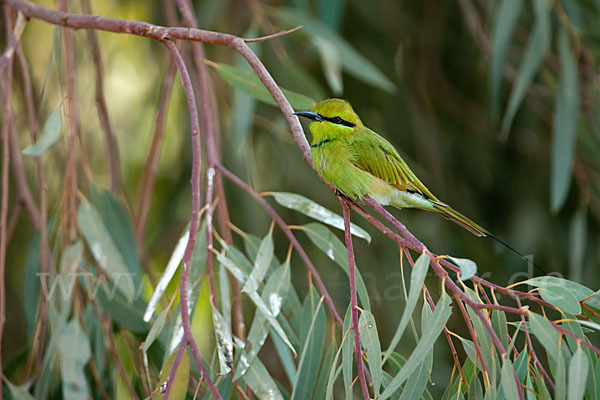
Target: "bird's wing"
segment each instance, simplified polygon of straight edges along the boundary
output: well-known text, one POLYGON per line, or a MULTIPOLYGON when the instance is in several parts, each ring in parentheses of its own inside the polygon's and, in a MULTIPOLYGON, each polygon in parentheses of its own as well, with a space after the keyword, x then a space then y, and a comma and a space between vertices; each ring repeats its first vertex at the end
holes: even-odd
POLYGON ((418 193, 431 200, 437 201, 437 199, 416 176, 391 144, 387 140, 370 130, 364 127, 365 131, 361 134, 355 135, 348 139, 355 158, 354 163, 357 167, 391 184, 400 190, 409 191, 418 193))

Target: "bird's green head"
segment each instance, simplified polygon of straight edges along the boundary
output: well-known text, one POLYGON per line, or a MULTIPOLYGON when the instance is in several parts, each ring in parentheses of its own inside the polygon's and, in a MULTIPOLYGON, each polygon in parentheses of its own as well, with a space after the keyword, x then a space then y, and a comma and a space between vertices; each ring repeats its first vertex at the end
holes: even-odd
POLYGON ((313 141, 332 136, 345 136, 353 133, 357 127, 362 127, 363 125, 360 119, 351 107, 350 103, 344 100, 335 98, 322 101, 316 104, 310 112, 296 112, 295 115, 301 116, 312 120, 309 127, 313 137, 313 141))

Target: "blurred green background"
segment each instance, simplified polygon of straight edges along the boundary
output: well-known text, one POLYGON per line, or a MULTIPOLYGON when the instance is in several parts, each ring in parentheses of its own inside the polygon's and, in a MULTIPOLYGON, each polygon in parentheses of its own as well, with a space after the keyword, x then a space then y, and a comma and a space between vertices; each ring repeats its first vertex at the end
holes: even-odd
MULTIPOLYGON (((510 32, 498 17, 502 2, 481 0, 433 1, 397 1, 321 0, 307 1, 214 0, 193 2, 201 28, 252 38, 304 24, 300 31, 251 46, 280 86, 319 100, 340 96, 350 101, 364 123, 394 144, 421 180, 440 198, 532 258, 544 268, 595 289, 599 283, 598 222, 600 218, 600 134, 597 60, 600 54, 599 2, 567 0, 547 3, 547 43, 510 128, 502 135, 502 121, 529 50, 530 39, 542 20, 533 2, 521 2, 513 34, 508 35, 505 62, 496 77, 490 74, 499 32, 510 32), (574 117, 576 133, 575 150, 560 147, 553 153, 556 117, 556 105, 562 73, 558 42, 562 29, 569 33, 569 48, 575 58, 580 104, 574 117), (558 158, 570 160, 565 201, 551 208, 552 176, 558 158), (502 85, 495 98, 490 83, 494 80, 502 85)), ((210 68, 218 106, 223 164, 259 191, 297 192, 341 214, 339 202, 302 159, 280 110, 233 88, 210 68)), ((119 197, 134 214, 142 170, 150 144, 161 84, 170 58, 162 44, 141 37, 98 32, 105 65, 105 87, 109 113, 119 143, 122 187, 119 197)), ((142 258, 159 277, 189 218, 191 161, 188 113, 178 77, 168 114, 142 258)), ((438 216, 415 210, 391 211, 434 252, 472 259, 478 263, 479 275, 502 286, 526 278, 527 263, 489 239, 479 239, 438 216)), ((397 246, 357 217, 352 220, 372 233, 372 244, 355 239, 358 265, 367 284, 382 343, 389 343, 403 303, 397 246)), ((108 166, 94 100, 94 69, 85 30, 75 32, 82 147, 96 184, 108 188, 108 166)), ((61 102, 61 76, 52 68, 54 26, 33 19, 23 35, 24 49, 31 67, 40 121, 61 102)), ((6 356, 25 345, 25 321, 19 316, 22 305, 23 264, 34 229, 23 214, 8 248, 8 322, 5 341, 6 356)), ((267 214, 247 195, 226 181, 227 199, 232 222, 245 231, 263 237, 271 222, 267 214)), ((95 14, 166 24, 163 1, 92 1, 95 14)), ((342 311, 349 300, 346 276, 301 233, 297 233, 342 311)), ((44 159, 48 188, 50 216, 57 212, 64 176, 67 138, 63 135, 44 159)), ((208 60, 249 69, 244 60, 229 48, 207 45, 208 60)), ((306 271, 294 253, 292 282, 303 299, 307 285, 306 271)), ((200 333, 211 331, 202 321, 210 321, 210 308, 204 302, 196 316, 194 328, 200 333)), ((306 216, 275 206, 290 226, 310 222, 306 216)), ((18 87, 14 94, 18 127, 27 126, 18 87)), ((289 242, 275 229, 276 254, 283 261, 289 242)), ((29 180, 37 194, 35 168, 32 159, 25 159, 29 180)), ((199 340, 204 356, 210 357, 213 344, 210 334, 199 340)), ((29 135, 19 133, 19 147, 30 145, 29 135)), ((450 372, 436 364, 434 371, 447 379, 450 372)), ((71 2, 71 11, 80 13, 79 2, 71 2)), ((54 9, 53 2, 43 0, 42 4, 54 9)), ((463 327, 449 325, 460 332, 463 327)))

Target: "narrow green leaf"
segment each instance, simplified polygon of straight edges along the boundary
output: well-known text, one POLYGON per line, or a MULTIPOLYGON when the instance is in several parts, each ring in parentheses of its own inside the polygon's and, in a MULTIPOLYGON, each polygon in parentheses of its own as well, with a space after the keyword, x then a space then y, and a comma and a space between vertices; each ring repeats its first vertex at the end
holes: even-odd
POLYGON ((510 96, 506 113, 503 120, 501 137, 505 140, 508 136, 515 115, 525 96, 526 91, 533 79, 549 47, 551 37, 550 24, 550 10, 548 0, 534 0, 535 23, 524 52, 524 56, 518 71, 515 83, 510 96))
POLYGON ((338 376, 341 370, 341 365, 339 369, 337 366, 340 354, 341 354, 344 344, 347 339, 347 335, 342 337, 342 342, 338 348, 338 349, 333 360, 329 374, 326 390, 326 397, 325 395, 326 400, 333 400, 333 387, 338 376))
POLYGON ((12 395, 13 400, 35 400, 35 399, 29 392, 25 387, 22 387, 14 385, 8 381, 6 381, 6 383, 10 391, 11 397, 12 395))
POLYGON ((559 345, 559 353, 554 356, 554 359, 556 363, 554 372, 555 382, 555 387, 554 400, 561 400, 566 399, 567 392, 566 371, 566 362, 559 345))
MULTIPOLYGON (((317 223, 310 223, 300 227, 307 235, 311 241, 343 270, 346 275, 349 275, 347 250, 345 246, 338 237, 333 234, 328 228, 321 224, 317 223)), ((355 276, 358 299, 363 309, 371 310, 370 302, 366 286, 360 272, 355 263, 355 276)))
POLYGON ((542 299, 570 314, 577 315, 581 313, 581 307, 576 297, 566 288, 561 286, 550 284, 544 284, 539 287, 539 291, 542 299))
POLYGON ((91 185, 90 190, 90 202, 96 209, 101 216, 105 226, 115 245, 119 251, 128 270, 132 275, 136 284, 140 283, 142 275, 141 267, 135 234, 131 221, 131 216, 122 203, 110 191, 100 188, 95 185, 91 185))
MULTIPOLYGON (((242 376, 258 354, 264 343, 269 332, 270 327, 267 318, 261 312, 255 314, 253 322, 247 338, 247 347, 241 355, 239 365, 236 369, 234 379, 235 380, 242 376)), ((269 304, 271 313, 276 317, 279 315, 282 301, 286 296, 290 286, 290 271, 289 264, 286 263, 272 273, 269 278, 261 296, 264 303, 269 304)))
POLYGON ((328 84, 332 91, 336 95, 340 95, 343 90, 342 72, 340 56, 339 52, 334 43, 327 39, 320 36, 312 36, 312 42, 318 52, 320 57, 324 74, 328 84))
POLYGON ((267 317, 267 319, 277 333, 284 342, 290 349, 296 357, 296 351, 293 346, 290 342, 287 336, 267 305, 261 299, 256 292, 252 292, 248 294, 250 298, 261 312, 267 317))
POLYGON ((497 332, 500 339, 505 349, 509 346, 509 340, 506 316, 504 312, 499 310, 492 310, 491 315, 491 322, 495 332, 497 332))
POLYGON ((379 398, 383 400, 391 396, 423 361, 433 346, 435 342, 441 333, 443 328, 451 315, 450 297, 443 291, 441 297, 436 305, 435 310, 420 340, 406 363, 400 371, 393 379, 379 398))
MULTIPOLYGON (((326 353, 321 364, 321 367, 318 375, 319 377, 313 394, 313 398, 318 399, 324 399, 326 396, 326 392, 328 381, 329 376, 331 371, 335 372, 336 368, 333 362, 336 352, 336 347, 335 342, 332 341, 326 351, 326 353)), ((337 365, 337 359, 336 362, 337 365)))
POLYGON ((502 83, 504 69, 506 64, 506 58, 516 22, 520 13, 523 2, 520 0, 503 0, 499 7, 493 29, 492 40, 491 73, 490 72, 491 80, 492 108, 495 115, 499 115, 500 103, 500 91, 502 83))
MULTIPOLYGON (((314 219, 320 222, 343 231, 344 229, 344 221, 342 217, 317 203, 301 195, 287 192, 274 192, 273 195, 277 203, 284 207, 297 211, 314 219)), ((370 235, 363 229, 352 223, 351 224, 351 233, 355 236, 366 240, 370 243, 371 239, 370 235)))
POLYGON ((553 127, 553 140, 551 172, 551 210, 556 213, 561 209, 566 200, 571 181, 573 160, 574 156, 579 109, 579 94, 578 71, 577 63, 571 51, 567 30, 561 26, 558 41, 558 49, 562 67, 559 88, 556 100, 553 127))
POLYGON ((59 137, 62 127, 62 107, 60 106, 48 115, 44 124, 42 133, 37 142, 29 146, 22 151, 24 155, 37 157, 43 155, 59 137))
POLYGON ((531 331, 538 339, 546 349, 548 355, 556 361, 556 357, 560 354, 558 343, 559 339, 559 334, 549 321, 544 317, 529 311, 528 315, 529 321, 529 325, 528 327, 531 331))
POLYGON ((309 328, 300 358, 291 396, 291 400, 300 399, 307 399, 311 398, 317 376, 322 355, 325 333, 325 315, 322 309, 322 298, 319 302, 309 328))
POLYGON ((85 367, 91 356, 91 350, 88 338, 82 330, 77 319, 73 318, 65 327, 59 340, 58 346, 61 357, 61 376, 63 396, 69 399, 83 399, 90 397, 90 392, 85 373, 85 367))
POLYGON ((583 273, 583 263, 586 245, 588 240, 587 235, 587 213, 585 207, 580 207, 573 216, 570 223, 569 234, 569 277, 574 281, 582 281, 583 273))
POLYGON ((424 391, 426 390, 426 386, 431 376, 433 360, 433 349, 431 349, 423 361, 415 370, 408 379, 404 389, 399 399, 402 400, 421 399, 424 391))
POLYGON ((346 2, 345 0, 318 0, 316 3, 316 10, 320 20, 326 25, 335 31, 339 31, 341 24, 343 19, 346 2))
POLYGON ((533 278, 523 282, 523 283, 538 287, 546 285, 556 285, 564 287, 575 296, 578 301, 582 301, 586 299, 585 303, 594 307, 599 308, 600 304, 600 292, 596 292, 576 282, 552 276, 544 276, 533 278))
POLYGON ((428 270, 430 259, 427 254, 423 253, 419 257, 415 263, 414 267, 411 274, 411 281, 408 298, 398 326, 390 344, 385 352, 385 355, 383 361, 384 363, 400 341, 403 333, 407 326, 419 298, 422 292, 422 286, 428 270))
POLYGON ((519 399, 519 394, 520 388, 518 388, 514 378, 514 370, 511 362, 508 358, 504 360, 501 373, 501 380, 502 388, 507 399, 519 399))
POLYGON ((552 398, 547 387, 543 376, 541 372, 542 371, 539 371, 537 367, 534 367, 535 374, 536 380, 536 385, 538 390, 537 393, 538 393, 540 398, 544 400, 552 400, 552 398))
POLYGON ((569 366, 568 400, 578 400, 584 398, 586 383, 589 367, 589 362, 587 356, 579 347, 571 359, 569 366))
POLYGON ((248 385, 257 397, 259 399, 279 400, 283 400, 283 397, 276 384, 269 372, 257 357, 247 372, 244 376, 244 380, 248 385))
POLYGON ((344 390, 347 399, 353 399, 352 389, 354 357, 353 359, 354 339, 354 332, 352 328, 351 306, 349 306, 345 316, 343 330, 344 334, 348 333, 346 339, 342 344, 342 367, 344 386, 344 390))
POLYGON ((287 377, 289 382, 292 383, 294 382, 296 373, 296 367, 295 362, 289 349, 282 340, 278 336, 272 328, 270 334, 280 360, 284 368, 287 377))
POLYGON ((529 354, 526 348, 524 348, 516 359, 513 366, 516 374, 519 380, 519 382, 523 382, 528 372, 529 354))
POLYGON ((359 330, 362 347, 366 350, 366 354, 369 368, 373 382, 374 393, 378 395, 381 384, 382 365, 381 354, 381 348, 375 319, 369 311, 363 309, 359 321, 359 330))
MULTIPOLYGON (((221 77, 229 84, 235 88, 243 91, 249 95, 264 103, 277 106, 277 104, 263 84, 255 73, 241 69, 231 65, 210 62, 209 65, 214 68, 221 77)), ((281 90, 290 104, 295 109, 311 109, 316 103, 314 100, 306 96, 286 89, 281 90)))
POLYGON ((461 258, 449 257, 460 269, 460 278, 463 282, 469 279, 477 273, 477 264, 473 261, 469 259, 461 258))
MULTIPOLYGON (((190 364, 188 352, 184 351, 177 369, 172 383, 168 383, 171 385, 169 399, 180 400, 184 400, 186 397, 188 387, 190 370, 190 364)), ((159 387, 168 382, 168 378, 176 357, 176 351, 170 355, 162 367, 159 379, 156 387, 159 387)), ((152 398, 155 400, 161 400, 163 396, 161 392, 157 391, 152 398)))
POLYGON ((159 335, 164 327, 168 316, 169 308, 165 308, 158 316, 154 322, 150 330, 147 335, 142 348, 143 352, 146 353, 159 335))
POLYGON ((307 13, 296 9, 288 8, 279 8, 275 11, 275 15, 283 25, 290 26, 302 25, 303 27, 299 34, 307 34, 311 36, 323 37, 333 42, 340 54, 340 60, 345 71, 362 81, 373 86, 392 93, 396 87, 372 62, 362 55, 344 39, 333 30, 307 13))
POLYGON ((86 201, 82 201, 79 206, 78 213, 78 224, 92 254, 102 269, 110 277, 114 284, 130 303, 134 300, 135 292, 134 283, 130 273, 125 265, 122 257, 106 228, 100 215, 94 206, 86 201))
POLYGON ((256 291, 263 279, 271 263, 273 256, 274 248, 272 236, 272 231, 271 229, 262 241, 257 254, 252 271, 242 290, 242 291, 247 293, 256 291))
POLYGON ((132 302, 125 298, 123 294, 114 287, 110 288, 105 279, 94 280, 94 276, 89 276, 81 277, 84 286, 89 296, 93 298, 95 296, 103 311, 107 313, 113 321, 136 333, 144 333, 148 332, 149 326, 143 319, 143 315, 146 305, 142 299, 138 297, 132 302))

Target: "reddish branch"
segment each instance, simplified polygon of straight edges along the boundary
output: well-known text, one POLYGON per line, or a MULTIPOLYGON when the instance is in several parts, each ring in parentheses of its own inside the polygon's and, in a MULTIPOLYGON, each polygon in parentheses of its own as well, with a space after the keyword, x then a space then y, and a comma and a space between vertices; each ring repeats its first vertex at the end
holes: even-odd
POLYGON ((176 357, 169 375, 168 384, 164 397, 168 398, 177 367, 188 344, 190 345, 194 359, 213 396, 217 399, 222 399, 211 379, 199 353, 198 347, 192 334, 190 322, 190 314, 188 306, 188 279, 192 253, 194 248, 199 224, 200 202, 200 186, 199 177, 201 158, 200 128, 195 97, 190 77, 186 66, 174 42, 168 39, 163 42, 170 52, 179 72, 186 98, 190 118, 193 160, 191 177, 192 197, 192 207, 190 221, 189 236, 182 262, 182 269, 180 281, 180 305, 184 334, 176 357))
POLYGON ((265 210, 273 219, 282 230, 294 247, 310 272, 315 283, 319 291, 327 303, 334 318, 340 326, 343 326, 343 321, 337 312, 335 306, 316 269, 289 227, 285 222, 269 204, 269 203, 243 181, 220 164, 216 164, 217 168, 222 172, 225 177, 254 197, 265 210))
POLYGON ((28 18, 37 18, 53 24, 78 29, 84 28, 131 34, 150 38, 161 41, 168 39, 181 39, 228 46, 240 53, 254 70, 261 81, 270 93, 289 123, 295 143, 299 147, 304 159, 312 165, 309 146, 297 117, 292 115, 294 111, 266 68, 248 46, 243 39, 233 35, 197 29, 177 27, 164 27, 144 22, 118 19, 101 16, 94 16, 60 12, 23 0, 1 0, 15 10, 22 11, 28 18))
MULTIPOLYGON (((106 153, 109 161, 110 181, 110 187, 113 192, 117 192, 120 187, 120 169, 118 143, 111 125, 104 94, 104 67, 100 48, 95 30, 87 30, 88 37, 91 47, 93 62, 96 71, 95 78, 96 94, 95 96, 100 122, 105 135, 106 145, 106 153)), ((89 0, 81 0, 82 9, 87 14, 92 14, 92 12, 89 0)))
MULTIPOLYGON (((352 326, 354 333, 354 349, 356 357, 357 369, 358 377, 361 384, 362 393, 365 400, 369 400, 369 395, 366 381, 362 356, 362 350, 360 340, 358 318, 358 311, 355 275, 355 263, 350 222, 349 206, 348 205, 345 198, 340 197, 339 199, 342 206, 345 231, 345 240, 348 257, 349 279, 351 303, 351 310, 352 326)), ((375 392, 375 397, 378 395, 375 392)))
POLYGON ((167 71, 163 79, 158 107, 154 121, 154 131, 150 147, 142 173, 140 184, 138 191, 136 223, 135 229, 138 248, 142 249, 143 247, 148 216, 151 205, 153 192, 160 155, 161 144, 163 140, 167 110, 171 95, 176 68, 174 62, 170 59, 167 71))
MULTIPOLYGON (((9 194, 9 162, 10 158, 9 145, 9 137, 12 121, 12 115, 10 106, 12 85, 13 67, 12 58, 8 63, 8 68, 5 77, 2 96, 3 102, 2 113, 3 111, 2 132, 2 168, 1 185, 2 191, 0 203, 0 376, 4 376, 2 365, 2 342, 4 326, 6 321, 6 311, 5 274, 7 243, 7 221, 9 194)), ((4 7, 4 16, 7 33, 9 33, 12 25, 11 16, 11 12, 8 7, 4 7)), ((2 380, 0 380, 0 400, 2 400, 3 396, 2 380)))

